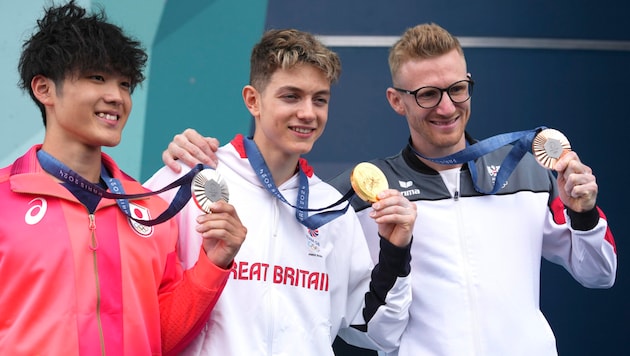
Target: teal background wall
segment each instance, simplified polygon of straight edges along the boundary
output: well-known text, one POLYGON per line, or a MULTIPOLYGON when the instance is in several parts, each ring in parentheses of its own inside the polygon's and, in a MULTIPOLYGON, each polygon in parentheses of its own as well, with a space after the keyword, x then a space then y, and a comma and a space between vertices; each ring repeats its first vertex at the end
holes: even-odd
MULTIPOLYGON (((126 172, 143 181, 161 166, 161 154, 174 135, 187 127, 203 127, 206 132, 226 143, 236 132, 247 133, 250 127, 249 116, 240 99, 240 89, 248 82, 248 66, 249 52, 262 33, 266 14, 267 2, 260 0, 191 0, 187 1, 119 0, 83 1, 78 0, 79 4, 88 8, 104 8, 110 20, 141 41, 150 55, 146 71, 147 79, 133 94, 133 109, 119 146, 105 149, 126 172)), ((0 3, 0 102, 4 110, 0 127, 0 168, 9 164, 30 146, 43 140, 44 130, 40 114, 29 97, 18 89, 17 63, 23 41, 32 33, 36 21, 51 2, 40 0, 2 1, 0 3)))
POLYGON ((141 173, 142 180, 148 177, 162 165, 161 153, 174 135, 189 127, 193 127, 224 142, 229 141, 236 132, 249 133, 250 117, 242 102, 241 89, 249 81, 249 58, 251 50, 262 34, 266 13, 266 1, 242 1, 218 0, 214 1, 190 1, 184 6, 178 1, 167 2, 153 45, 147 112, 144 130, 145 143, 142 154, 143 162, 141 173))

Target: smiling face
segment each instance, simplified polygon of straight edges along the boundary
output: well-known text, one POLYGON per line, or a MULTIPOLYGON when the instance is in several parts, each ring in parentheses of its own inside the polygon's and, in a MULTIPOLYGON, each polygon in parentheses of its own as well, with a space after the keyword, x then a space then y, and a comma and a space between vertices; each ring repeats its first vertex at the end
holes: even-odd
POLYGON ((62 149, 66 150, 73 149, 100 150, 101 146, 115 146, 120 143, 122 131, 127 121, 132 105, 129 79, 119 75, 100 72, 90 72, 76 76, 68 76, 58 85, 48 78, 41 76, 36 76, 33 80, 32 85, 33 91, 46 110, 47 126, 44 148, 51 153, 62 149))
POLYGON ((261 93, 253 87, 248 85, 243 89, 243 97, 247 107, 255 119, 256 125, 254 140, 268 164, 273 165, 282 162, 290 162, 295 166, 300 155, 310 152, 315 142, 322 134, 327 121, 330 96, 330 83, 325 74, 321 69, 309 64, 299 64, 288 69, 279 69, 274 72, 261 93))
MULTIPOLYGON (((471 108, 471 100, 460 103, 453 103, 445 92, 440 103, 435 108, 425 109, 418 106, 413 95, 406 94, 389 88, 386 93, 391 106, 397 113, 406 117, 408 124, 414 148, 424 155, 430 157, 441 157, 458 151, 465 148, 465 141, 464 132, 470 116, 471 108)), ((445 54, 433 57, 421 59, 410 59, 402 63, 393 78, 396 87, 412 90, 425 86, 431 86, 445 88, 458 81, 467 79, 467 74, 465 58, 457 50, 453 49, 445 54)))

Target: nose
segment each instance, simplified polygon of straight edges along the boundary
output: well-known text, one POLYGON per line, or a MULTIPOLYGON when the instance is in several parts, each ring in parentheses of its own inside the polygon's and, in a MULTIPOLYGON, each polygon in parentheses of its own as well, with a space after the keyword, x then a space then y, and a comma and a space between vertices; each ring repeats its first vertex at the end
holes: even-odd
POLYGON ((103 96, 105 102, 118 105, 122 104, 125 100, 125 97, 129 96, 129 92, 125 89, 120 87, 117 83, 111 83, 106 85, 106 89, 103 96))
POLYGON ((316 119, 315 108, 313 102, 310 100, 304 100, 303 103, 298 110, 297 115, 298 119, 306 120, 310 121, 316 119))
POLYGON ((456 109, 455 103, 454 103, 450 97, 447 92, 443 92, 442 95, 440 102, 438 104, 435 109, 439 114, 444 115, 449 115, 453 113, 456 109))

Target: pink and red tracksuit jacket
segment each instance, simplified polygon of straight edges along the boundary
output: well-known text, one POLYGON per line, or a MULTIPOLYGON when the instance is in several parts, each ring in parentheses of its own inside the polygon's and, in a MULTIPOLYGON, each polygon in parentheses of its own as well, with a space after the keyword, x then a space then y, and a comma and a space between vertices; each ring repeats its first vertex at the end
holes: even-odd
MULTIPOLYGON (((150 227, 139 225, 127 217, 112 199, 101 199, 93 215, 63 186, 42 170, 35 154, 41 145, 36 145, 11 165, 0 170, 0 355, 158 355, 179 351, 192 339, 204 324, 227 280, 228 272, 212 264, 200 247, 200 258, 195 266, 184 272, 176 253, 178 228, 174 220, 150 227)), ((156 196, 129 201, 134 216, 144 218, 155 218, 167 208, 167 203, 156 196)), ((145 188, 122 172, 110 157, 103 154, 102 162, 114 178, 119 178, 127 194, 146 192, 145 188)))

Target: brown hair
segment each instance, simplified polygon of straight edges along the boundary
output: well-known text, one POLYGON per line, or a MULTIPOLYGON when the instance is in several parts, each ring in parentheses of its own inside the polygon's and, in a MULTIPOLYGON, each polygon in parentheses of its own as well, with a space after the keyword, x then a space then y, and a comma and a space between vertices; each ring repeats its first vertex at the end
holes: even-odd
POLYGON ((341 62, 337 54, 325 46, 312 34, 294 29, 279 29, 265 32, 259 43, 255 45, 252 51, 250 62, 250 84, 260 91, 264 90, 274 72, 279 69, 288 69, 300 64, 308 64, 319 68, 325 75, 331 84, 337 81, 341 72, 341 62))

